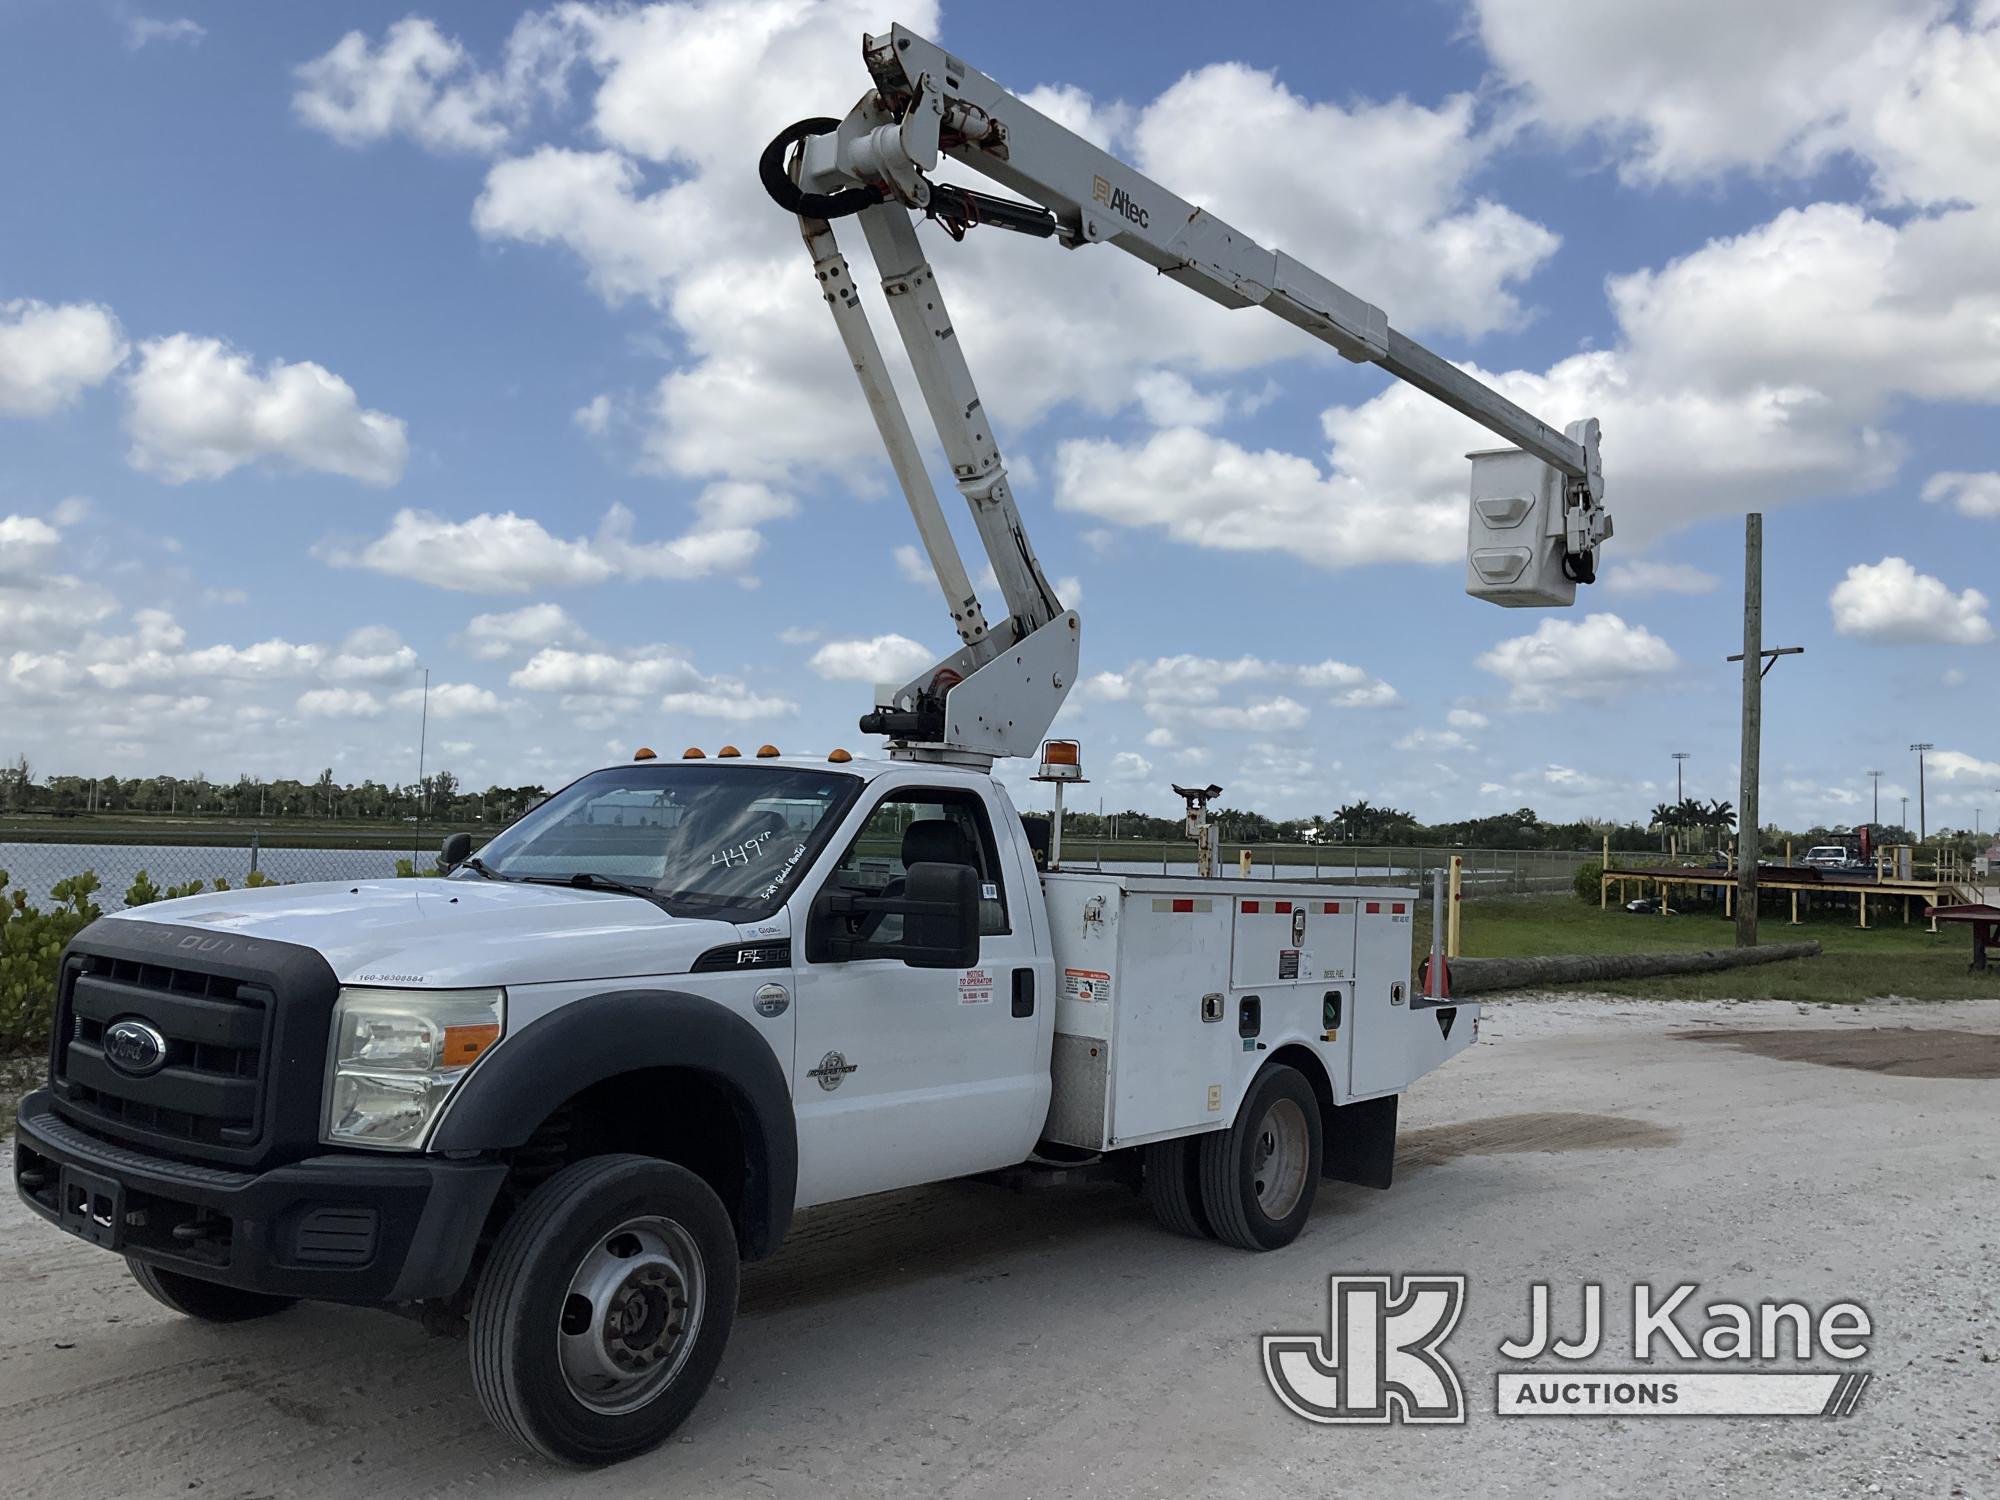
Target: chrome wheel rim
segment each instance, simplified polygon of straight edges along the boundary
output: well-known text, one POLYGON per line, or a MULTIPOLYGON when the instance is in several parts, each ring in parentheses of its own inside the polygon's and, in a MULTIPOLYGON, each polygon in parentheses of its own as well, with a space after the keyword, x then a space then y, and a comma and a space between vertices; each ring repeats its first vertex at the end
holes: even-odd
POLYGON ((557 1338, 560 1368, 572 1396, 591 1410, 608 1416, 631 1413, 657 1397, 678 1375, 693 1349, 705 1309, 706 1275, 694 1238, 677 1222, 657 1215, 629 1219, 608 1232, 582 1259, 573 1273, 560 1310, 557 1338))
POLYGON ((1304 1192, 1310 1161, 1310 1138, 1304 1111, 1294 1099, 1280 1098, 1267 1109, 1253 1141, 1250 1162, 1251 1184, 1261 1210, 1269 1218, 1280 1221, 1294 1211, 1304 1192))

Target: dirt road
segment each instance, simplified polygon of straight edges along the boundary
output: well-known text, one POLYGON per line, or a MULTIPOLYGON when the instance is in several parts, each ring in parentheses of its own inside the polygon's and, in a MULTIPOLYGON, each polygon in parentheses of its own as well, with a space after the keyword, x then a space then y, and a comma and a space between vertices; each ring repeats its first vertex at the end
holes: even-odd
POLYGON ((2000 1002, 1804 1011, 1790 1004, 1676 1005, 1558 1000, 1491 1005, 1477 1047, 1406 1098, 1398 1184, 1388 1194, 1330 1184, 1303 1239, 1262 1257, 1164 1235, 1124 1191, 1100 1187, 1019 1195, 971 1184, 902 1193, 807 1217, 780 1259, 751 1269, 723 1376, 676 1443, 608 1474, 575 1475, 520 1456, 485 1426, 469 1388, 463 1348, 381 1313, 314 1306, 234 1329, 184 1323, 146 1299, 112 1259, 57 1234, 8 1198, 0 1208, 0 1475, 21 1496, 529 1495, 1182 1496, 1533 1494, 2000 1496, 2000 1002), (1701 1282, 1699 1298, 1858 1300, 1873 1314, 1872 1387, 1848 1419, 1519 1419, 1493 1415, 1499 1341, 1526 1332, 1528 1284, 1551 1281, 1559 1318, 1573 1320, 1582 1281, 1603 1282, 1607 1304, 1628 1312, 1631 1282, 1701 1282), (1261 1375, 1259 1334, 1326 1329, 1329 1273, 1467 1272, 1469 1306, 1449 1345, 1471 1408, 1464 1428, 1316 1427, 1282 1410, 1261 1375))

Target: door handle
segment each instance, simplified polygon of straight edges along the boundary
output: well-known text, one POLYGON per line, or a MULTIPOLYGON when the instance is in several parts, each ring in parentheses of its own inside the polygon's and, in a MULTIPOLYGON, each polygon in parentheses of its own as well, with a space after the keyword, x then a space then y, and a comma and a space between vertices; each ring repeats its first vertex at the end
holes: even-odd
POLYGON ((1012 986, 1012 1018, 1023 1018, 1033 1016, 1035 1007, 1034 982, 1034 970, 1026 968, 1014 970, 1012 986))

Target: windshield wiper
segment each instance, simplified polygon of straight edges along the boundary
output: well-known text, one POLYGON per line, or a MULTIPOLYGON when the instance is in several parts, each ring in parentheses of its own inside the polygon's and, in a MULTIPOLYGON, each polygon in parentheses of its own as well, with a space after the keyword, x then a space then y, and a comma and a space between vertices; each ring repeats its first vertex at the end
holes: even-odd
POLYGON ((654 886, 642 882, 621 880, 594 872, 584 871, 567 876, 549 877, 518 877, 528 883, 614 891, 646 899, 671 912, 666 900, 654 886))
POLYGON ((494 870, 483 862, 478 856, 471 856, 463 862, 464 867, 471 869, 484 878, 492 880, 511 881, 517 878, 504 875, 494 870))

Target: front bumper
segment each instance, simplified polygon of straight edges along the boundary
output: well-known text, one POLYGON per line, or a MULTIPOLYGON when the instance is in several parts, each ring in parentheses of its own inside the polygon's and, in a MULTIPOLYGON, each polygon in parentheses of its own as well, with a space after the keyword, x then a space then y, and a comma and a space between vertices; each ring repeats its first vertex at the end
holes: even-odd
POLYGON ((28 1206, 69 1232, 106 1249, 214 1282, 277 1295, 361 1303, 397 1303, 452 1296, 465 1278, 482 1227, 506 1174, 505 1164, 424 1157, 391 1158, 357 1154, 323 1155, 256 1173, 185 1163, 146 1154, 99 1138, 59 1117, 47 1089, 25 1096, 19 1108, 14 1158, 16 1188, 28 1206))

